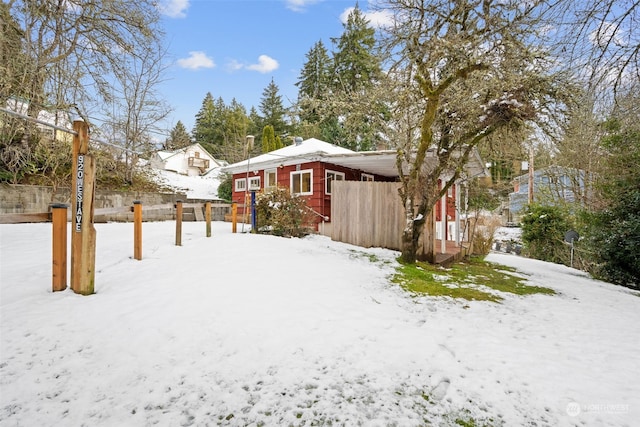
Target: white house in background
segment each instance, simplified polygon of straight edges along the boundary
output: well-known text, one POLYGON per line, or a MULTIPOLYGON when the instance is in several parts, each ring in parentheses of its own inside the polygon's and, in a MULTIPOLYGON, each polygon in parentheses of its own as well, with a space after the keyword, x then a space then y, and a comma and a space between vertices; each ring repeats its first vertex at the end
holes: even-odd
POLYGON ((194 176, 203 175, 215 168, 223 166, 224 162, 218 161, 198 143, 173 151, 158 151, 150 158, 150 164, 153 168, 175 172, 183 175, 194 176))
MULTIPOLYGON (((71 130, 73 131, 72 122, 68 113, 63 111, 57 111, 53 112, 43 109, 38 112, 37 118, 40 122, 35 124, 44 137, 61 141, 65 140, 69 142, 72 138, 71 130), (61 129, 67 129, 71 132, 66 132, 61 129), (47 127, 47 124, 52 125, 47 127), (56 126, 57 128, 51 127, 56 126)), ((27 100, 12 97, 7 99, 5 108, 19 114, 27 115, 29 104, 27 100)))

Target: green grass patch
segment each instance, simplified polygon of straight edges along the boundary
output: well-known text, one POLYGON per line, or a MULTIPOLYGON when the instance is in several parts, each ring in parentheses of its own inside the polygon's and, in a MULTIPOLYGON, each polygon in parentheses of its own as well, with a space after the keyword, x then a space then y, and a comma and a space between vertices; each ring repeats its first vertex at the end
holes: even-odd
POLYGON ((472 258, 469 260, 455 264, 450 268, 445 268, 421 262, 414 264, 401 264, 392 280, 411 292, 418 294, 424 294, 434 296, 445 296, 460 299, 498 302, 504 299, 495 291, 519 295, 540 294, 554 294, 554 290, 547 288, 527 285, 524 278, 514 275, 515 269, 487 262, 479 258, 472 258))

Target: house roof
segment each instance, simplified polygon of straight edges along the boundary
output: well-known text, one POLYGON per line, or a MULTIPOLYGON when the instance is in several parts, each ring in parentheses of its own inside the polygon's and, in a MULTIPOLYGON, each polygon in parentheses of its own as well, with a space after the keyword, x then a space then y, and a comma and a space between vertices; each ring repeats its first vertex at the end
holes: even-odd
POLYGON ((195 143, 188 146, 172 151, 157 151, 156 153, 161 160, 164 161, 173 156, 187 152, 190 148, 197 147, 208 156, 215 162, 219 164, 218 160, 213 157, 204 147, 198 143, 195 143))
MULTIPOLYGON (((389 177, 398 177, 397 163, 397 151, 391 150, 357 152, 316 139, 310 138, 297 145, 292 145, 260 155, 250 159, 235 163, 223 168, 226 173, 238 173, 292 165, 306 162, 319 161, 333 164, 373 174, 389 177)), ((472 176, 488 176, 488 172, 475 149, 467 166, 467 175, 472 176)), ((435 160, 435 157, 428 157, 426 161, 427 165, 435 160)))

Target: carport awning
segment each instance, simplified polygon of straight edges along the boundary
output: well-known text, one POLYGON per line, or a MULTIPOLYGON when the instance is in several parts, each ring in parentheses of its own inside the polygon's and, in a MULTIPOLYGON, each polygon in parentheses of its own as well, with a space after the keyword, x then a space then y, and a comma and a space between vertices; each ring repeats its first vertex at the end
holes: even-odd
MULTIPOLYGON (((323 161, 350 168, 388 177, 398 177, 397 160, 397 153, 393 150, 360 152, 344 154, 334 154, 323 156, 323 161)), ((468 177, 478 177, 489 176, 489 173, 476 150, 473 150, 465 167, 466 171, 468 177)), ((436 160, 432 152, 428 152, 425 161, 425 167, 430 169, 436 160)))
MULTIPOLYGON (((399 176, 397 168, 397 152, 393 150, 339 153, 314 152, 290 156, 278 155, 274 152, 264 154, 255 159, 237 163, 223 169, 230 173, 235 173, 252 171, 285 165, 291 165, 306 161, 319 161, 391 178, 395 178, 399 176)), ((475 149, 467 162, 466 171, 468 177, 490 176, 475 149)), ((428 152, 424 167, 429 168, 436 160, 432 152, 428 152)))

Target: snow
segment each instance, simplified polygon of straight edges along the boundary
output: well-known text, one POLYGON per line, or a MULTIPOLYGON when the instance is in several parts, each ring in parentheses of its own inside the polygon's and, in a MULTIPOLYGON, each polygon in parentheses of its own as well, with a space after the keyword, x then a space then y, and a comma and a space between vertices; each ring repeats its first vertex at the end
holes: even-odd
POLYGON ((232 173, 246 169, 250 166, 254 166, 275 161, 283 161, 289 158, 296 158, 308 156, 309 159, 316 155, 335 155, 354 154, 355 152, 346 148, 313 138, 311 138, 301 142, 300 144, 293 144, 258 156, 250 159, 241 161, 227 166, 223 169, 232 173))
POLYGON ((506 254, 490 253, 489 260, 516 267, 532 284, 554 288, 557 295, 506 296, 502 303, 457 301, 448 298, 412 297, 390 282, 398 253, 378 248, 365 249, 336 242, 321 236, 292 239, 232 232, 230 223, 213 222, 213 236, 207 239, 203 222, 183 222, 182 246, 174 246, 175 222, 143 223, 143 260, 133 260, 133 225, 120 223, 97 224, 96 295, 80 296, 69 290, 51 293, 51 224, 0 225, 0 425, 98 426, 191 425, 356 425, 379 426, 455 425, 456 419, 475 418, 477 425, 596 426, 634 426, 640 418, 640 311, 639 293, 594 280, 574 269, 506 254))
POLYGON ((220 183, 220 168, 215 168, 203 176, 192 176, 182 175, 175 172, 158 169, 150 169, 156 182, 174 189, 178 192, 186 194, 188 199, 216 199, 218 187, 220 183))

